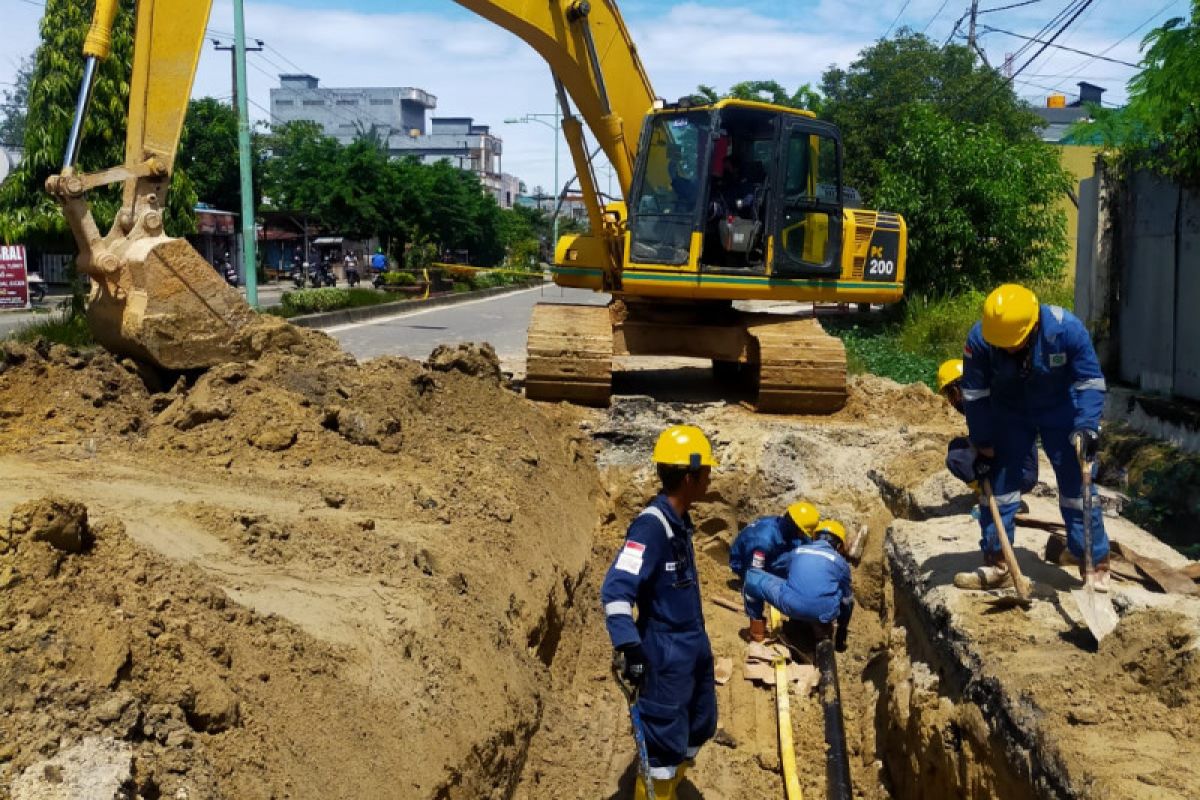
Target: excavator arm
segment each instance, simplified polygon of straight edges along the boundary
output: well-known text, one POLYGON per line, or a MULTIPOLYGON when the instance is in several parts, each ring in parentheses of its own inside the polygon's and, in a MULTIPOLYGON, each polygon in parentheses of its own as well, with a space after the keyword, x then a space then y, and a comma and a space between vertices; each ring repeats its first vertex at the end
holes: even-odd
POLYGON ((200 368, 249 356, 247 337, 240 335, 256 318, 245 302, 186 241, 167 237, 162 224, 166 197, 212 0, 138 0, 134 58, 131 76, 125 163, 94 174, 76 174, 75 165, 86 131, 87 110, 97 63, 108 56, 113 24, 120 0, 98 0, 84 48, 85 72, 61 173, 47 180, 47 189, 60 201, 80 251, 76 265, 93 280, 88 309, 89 325, 96 339, 109 349, 173 371, 200 368), (100 233, 85 196, 90 189, 113 183, 123 183, 122 206, 108 234, 100 233))
MULTIPOLYGON (((651 108, 656 95, 614 0, 454 0, 463 6, 518 36, 542 56, 549 65, 558 84, 566 90, 616 172, 623 197, 629 194, 643 117, 651 108)), ((588 170, 580 169, 576 149, 582 139, 570 142, 581 181, 588 170)), ((568 122, 563 126, 570 140, 573 133, 568 122)), ((571 119, 570 109, 562 108, 565 118, 571 119)))

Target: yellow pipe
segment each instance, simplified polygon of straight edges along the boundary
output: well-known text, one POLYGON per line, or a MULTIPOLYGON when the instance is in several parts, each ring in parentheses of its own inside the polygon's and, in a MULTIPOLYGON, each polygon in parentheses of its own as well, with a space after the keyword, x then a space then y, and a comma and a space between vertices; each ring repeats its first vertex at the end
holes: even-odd
MULTIPOLYGON (((802 800, 803 796, 798 778, 790 712, 790 685, 786 657, 780 656, 773 661, 775 677, 780 756, 787 800, 802 800)), ((767 605, 767 618, 769 630, 776 633, 782 625, 782 614, 772 606, 767 605)))

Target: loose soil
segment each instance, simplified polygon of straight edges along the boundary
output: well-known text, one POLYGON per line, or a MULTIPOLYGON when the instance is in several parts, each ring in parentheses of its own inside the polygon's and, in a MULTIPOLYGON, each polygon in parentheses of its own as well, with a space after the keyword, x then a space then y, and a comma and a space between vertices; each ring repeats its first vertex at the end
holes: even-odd
MULTIPOLYGON (((1052 759, 1104 770, 1089 754, 1122 753, 1110 768, 1124 776, 1157 745, 1155 796, 1079 772, 1078 797, 1198 796, 1200 785, 1169 762, 1163 736, 1196 739, 1197 668, 1190 619, 1173 607, 1138 607, 1096 654, 1087 650, 1067 621, 1041 627, 977 610, 931 624, 900 605, 884 545, 903 525, 920 526, 949 560, 975 558, 971 500, 941 466, 947 439, 962 432, 962 420, 930 390, 870 377, 852 378, 847 408, 830 417, 764 417, 722 402, 670 403, 623 396, 606 412, 528 403, 505 384, 490 347, 440 349, 425 363, 387 357, 359 365, 322 334, 270 322, 262 358, 197 374, 154 376, 102 352, 8 345, 0 352, 0 530, 0 610, 0 798, 77 797, 88 780, 93 796, 200 798, 616 798, 629 796, 635 773, 627 712, 609 676, 610 650, 598 601, 599 583, 630 521, 655 491, 648 458, 658 431, 674 421, 700 425, 714 441, 720 462, 709 495, 693 512, 707 624, 716 656, 733 661, 733 678, 718 690, 720 729, 679 792, 682 800, 782 796, 773 691, 743 679, 744 616, 712 601, 740 594, 726 561, 738 529, 803 497, 868 538, 853 579, 858 603, 847 652, 839 660, 851 773, 857 799, 1037 796, 1004 763, 1013 743, 999 733, 981 696, 952 690, 937 631, 960 626, 990 643, 1014 697, 1032 697, 1052 759), (939 777, 943 765, 956 766, 958 779, 939 777)), ((826 795, 822 715, 815 697, 792 697, 793 727, 805 797, 826 795)), ((789 629, 803 661, 812 643, 789 629)))

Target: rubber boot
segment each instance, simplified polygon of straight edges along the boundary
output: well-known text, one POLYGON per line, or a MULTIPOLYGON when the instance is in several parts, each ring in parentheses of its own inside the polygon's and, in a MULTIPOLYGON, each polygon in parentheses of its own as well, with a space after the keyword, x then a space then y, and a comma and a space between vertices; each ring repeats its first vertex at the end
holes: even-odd
POLYGON ((640 775, 637 777, 634 796, 635 800, 676 800, 676 789, 681 779, 681 774, 678 770, 676 775, 669 779, 654 779, 654 793, 652 799, 648 794, 644 783, 640 775))

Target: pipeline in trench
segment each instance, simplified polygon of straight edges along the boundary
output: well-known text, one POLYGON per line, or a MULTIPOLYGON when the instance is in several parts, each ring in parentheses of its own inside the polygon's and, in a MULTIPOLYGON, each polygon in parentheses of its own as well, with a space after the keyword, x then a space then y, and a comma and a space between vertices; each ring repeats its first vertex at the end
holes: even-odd
MULTIPOLYGON (((914 452, 944 453, 945 437, 938 434, 853 429, 742 417, 748 424, 732 424, 710 409, 704 421, 726 453, 734 453, 742 465, 716 473, 709 496, 692 511, 697 524, 696 549, 706 601, 706 620, 716 656, 732 659, 734 676, 718 690, 720 729, 680 789, 679 798, 785 797, 772 690, 749 683, 741 675, 743 617, 709 601, 718 596, 735 597, 738 589, 727 566, 729 545, 739 529, 761 515, 777 513, 802 495, 852 529, 865 524, 869 538, 853 576, 858 609, 852 622, 848 652, 837 657, 842 714, 828 719, 818 697, 791 698, 793 733, 803 796, 875 799, 1070 797, 1051 761, 998 709, 1001 687, 976 680, 956 648, 949 620, 923 618, 912 599, 912 568, 885 545, 894 516, 919 517, 929 512, 915 509, 911 493, 930 470, 894 470, 888 460, 912 461, 914 452), (802 453, 821 453, 826 467, 804 467, 802 453), (857 464, 860 478, 848 483, 842 469, 857 464), (844 750, 827 748, 827 740, 844 741, 844 750)), ((514 797, 630 797, 636 769, 627 718, 607 677, 608 644, 595 596, 628 523, 654 492, 654 478, 644 461, 660 426, 683 419, 680 409, 640 401, 634 409, 615 407, 605 422, 588 427, 598 444, 609 511, 596 534, 592 557, 570 606, 553 615, 559 647, 552 663, 542 723, 530 746, 514 797)), ((823 660, 809 642, 808 657, 832 672, 832 652, 823 660)))

